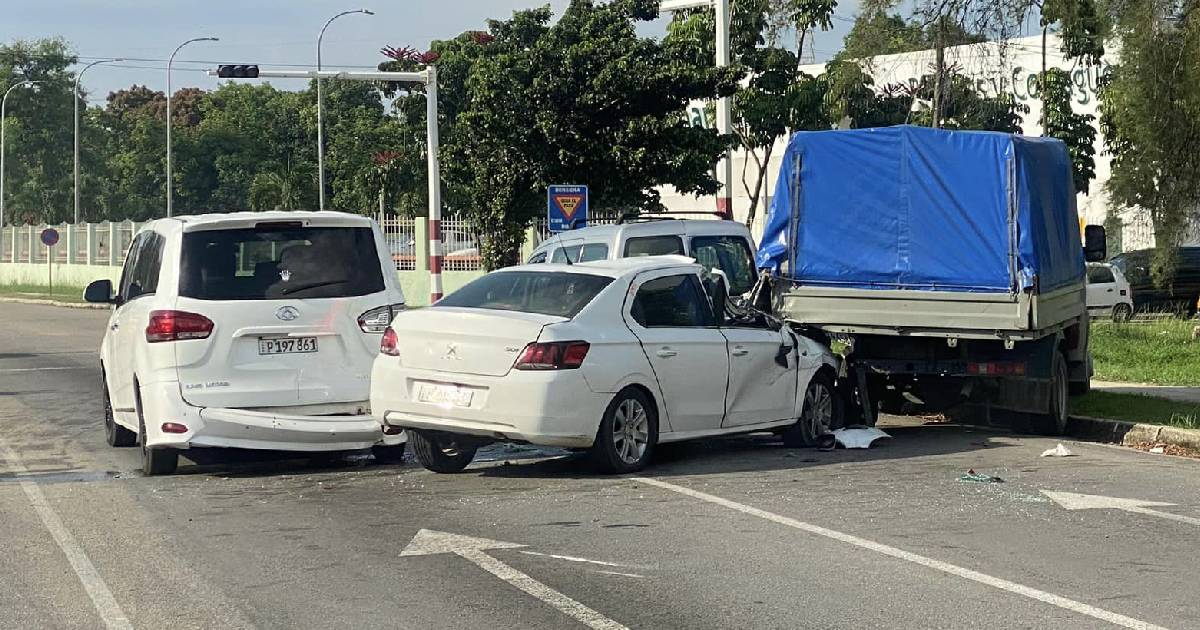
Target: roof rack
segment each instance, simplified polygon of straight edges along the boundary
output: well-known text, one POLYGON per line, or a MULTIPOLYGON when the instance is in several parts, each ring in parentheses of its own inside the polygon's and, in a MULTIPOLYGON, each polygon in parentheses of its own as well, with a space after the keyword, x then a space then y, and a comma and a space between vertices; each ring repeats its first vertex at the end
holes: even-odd
POLYGON ((714 216, 720 219, 730 219, 729 214, 719 211, 663 211, 661 212, 645 213, 641 214, 625 213, 618 219, 617 224, 623 224, 637 222, 642 222, 676 220, 686 220, 687 216, 714 216))

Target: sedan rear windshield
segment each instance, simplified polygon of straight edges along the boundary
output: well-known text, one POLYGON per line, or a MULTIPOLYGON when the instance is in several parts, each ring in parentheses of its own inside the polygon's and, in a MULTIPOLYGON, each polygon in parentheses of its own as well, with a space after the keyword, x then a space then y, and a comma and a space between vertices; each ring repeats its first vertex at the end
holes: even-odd
POLYGON ((597 294, 613 281, 610 277, 564 272, 537 272, 513 271, 488 274, 475 280, 438 302, 435 307, 462 307, 523 312, 572 318, 594 299, 597 294))
POLYGON ((183 234, 180 285, 180 296, 206 300, 261 300, 299 298, 334 298, 366 295, 384 291, 384 280, 372 230, 367 227, 306 227, 286 225, 261 225, 253 228, 191 232, 183 234))

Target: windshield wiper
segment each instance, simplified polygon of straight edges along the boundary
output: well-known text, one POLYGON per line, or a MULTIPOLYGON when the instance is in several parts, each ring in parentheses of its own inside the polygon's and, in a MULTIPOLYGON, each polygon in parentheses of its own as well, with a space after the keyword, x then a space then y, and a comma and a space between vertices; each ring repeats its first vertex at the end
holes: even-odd
POLYGON ((350 280, 344 279, 339 280, 335 280, 309 283, 293 287, 284 288, 281 292, 281 294, 286 295, 301 291, 330 285, 347 283, 350 280))

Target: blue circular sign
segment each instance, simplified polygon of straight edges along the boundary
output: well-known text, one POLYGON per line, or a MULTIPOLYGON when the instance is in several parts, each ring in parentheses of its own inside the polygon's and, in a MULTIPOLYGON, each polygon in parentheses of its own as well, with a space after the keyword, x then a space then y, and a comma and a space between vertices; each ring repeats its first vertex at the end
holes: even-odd
POLYGON ((50 247, 58 243, 60 236, 58 231, 52 228, 45 228, 40 235, 41 241, 45 246, 50 247))

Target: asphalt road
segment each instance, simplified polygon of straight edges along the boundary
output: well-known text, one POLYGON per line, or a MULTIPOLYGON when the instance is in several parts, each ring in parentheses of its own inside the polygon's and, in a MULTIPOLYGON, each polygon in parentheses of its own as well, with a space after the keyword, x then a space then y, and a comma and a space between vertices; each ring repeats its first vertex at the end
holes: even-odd
POLYGON ((1200 628, 1200 462, 1094 444, 1067 443, 1077 457, 1039 458, 1055 441, 960 426, 894 426, 891 444, 867 451, 786 450, 767 436, 752 436, 664 448, 660 463, 637 477, 595 477, 580 459, 520 449, 496 449, 461 475, 433 475, 415 465, 379 466, 362 456, 331 467, 280 454, 208 453, 199 465, 184 461, 177 477, 143 478, 136 449, 110 449, 103 443, 96 350, 107 313, 0 303, 0 627, 5 628, 604 628, 1200 628), (1118 497, 1173 505, 1126 505, 1127 509, 1066 509, 1042 491, 1118 497), (967 469, 1001 477, 1005 483, 960 482, 967 469), (451 538, 438 532, 490 539, 491 543, 451 538))

